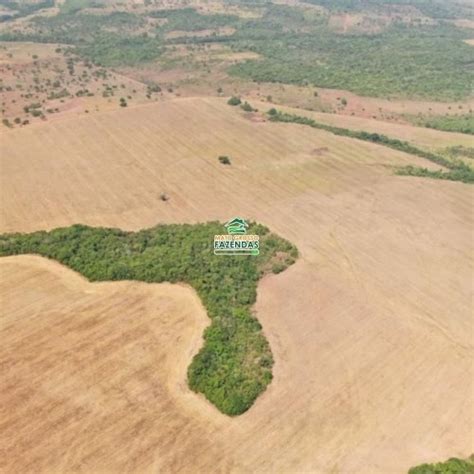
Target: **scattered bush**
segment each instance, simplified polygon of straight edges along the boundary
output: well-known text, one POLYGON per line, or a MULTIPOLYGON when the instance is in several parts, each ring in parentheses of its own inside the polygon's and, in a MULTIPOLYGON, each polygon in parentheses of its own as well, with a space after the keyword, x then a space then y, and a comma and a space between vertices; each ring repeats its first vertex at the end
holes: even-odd
POLYGON ((232 106, 236 106, 241 104, 241 99, 239 97, 233 96, 227 101, 227 104, 232 106))

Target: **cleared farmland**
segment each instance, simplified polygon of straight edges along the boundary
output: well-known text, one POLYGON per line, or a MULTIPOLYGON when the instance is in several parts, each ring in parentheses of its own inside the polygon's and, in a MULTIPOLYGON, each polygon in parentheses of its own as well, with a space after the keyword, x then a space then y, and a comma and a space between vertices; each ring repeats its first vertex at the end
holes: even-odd
POLYGON ((8 131, 2 138, 1 199, 1 231, 32 231, 77 223, 137 229, 163 222, 198 222, 241 215, 261 222, 296 245, 302 254, 297 263, 280 275, 265 278, 259 285, 256 310, 275 357, 274 381, 248 413, 230 420, 186 388, 185 369, 198 347, 207 318, 191 290, 176 286, 129 283, 90 284, 57 264, 37 257, 0 258, 2 326, 1 374, 9 389, 1 393, 1 444, 8 447, 0 468, 13 471, 118 470, 203 472, 232 471, 401 472, 414 465, 453 456, 466 457, 472 452, 472 394, 467 387, 472 377, 472 186, 392 175, 391 165, 430 164, 399 152, 296 125, 252 122, 217 99, 186 99, 8 131), (232 166, 222 166, 216 158, 220 155, 231 156, 232 166), (161 192, 169 193, 170 201, 160 201, 161 192))

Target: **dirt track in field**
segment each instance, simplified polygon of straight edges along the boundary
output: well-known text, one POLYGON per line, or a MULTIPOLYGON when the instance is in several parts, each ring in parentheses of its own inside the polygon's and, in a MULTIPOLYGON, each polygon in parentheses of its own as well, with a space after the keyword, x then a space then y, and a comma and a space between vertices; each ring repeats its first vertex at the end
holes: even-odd
POLYGON ((1 231, 28 231, 78 223, 136 229, 162 222, 192 222, 241 216, 258 220, 299 246, 302 258, 282 274, 265 278, 259 285, 256 309, 275 356, 274 382, 249 412, 232 420, 222 415, 200 397, 189 392, 185 384, 186 366, 199 345, 206 317, 193 292, 180 286, 121 283, 91 284, 58 264, 35 257, 0 258, 2 323, 1 378, 8 382, 1 394, 0 441, 6 449, 0 465, 6 472, 39 471, 239 472, 398 473, 415 464, 473 453, 472 231, 472 187, 463 184, 393 176, 390 165, 426 162, 383 148, 295 125, 251 122, 219 100, 185 99, 162 104, 39 125, 8 133, 2 138, 1 197, 1 231), (217 155, 230 155, 232 166, 219 165, 217 155), (158 197, 165 190, 172 198, 164 204, 158 197))

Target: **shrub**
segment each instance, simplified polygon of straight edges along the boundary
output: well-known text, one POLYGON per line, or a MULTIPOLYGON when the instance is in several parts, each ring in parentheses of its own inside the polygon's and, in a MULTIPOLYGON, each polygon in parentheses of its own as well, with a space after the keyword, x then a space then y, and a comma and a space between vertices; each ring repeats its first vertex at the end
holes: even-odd
POLYGON ((241 104, 241 99, 239 97, 233 96, 227 101, 227 104, 232 106, 236 106, 241 104))
MULTIPOLYGON (((158 84, 152 83, 147 86, 147 92, 148 94, 157 93, 161 92, 162 89, 161 88, 158 84)), ((134 92, 136 92, 135 90, 134 92)))
POLYGON ((245 101, 240 107, 241 107, 241 109, 247 112, 252 112, 256 110, 249 104, 249 103, 245 101))
POLYGON ((230 158, 227 156, 219 156, 218 159, 220 163, 226 165, 230 165, 231 163, 230 158))

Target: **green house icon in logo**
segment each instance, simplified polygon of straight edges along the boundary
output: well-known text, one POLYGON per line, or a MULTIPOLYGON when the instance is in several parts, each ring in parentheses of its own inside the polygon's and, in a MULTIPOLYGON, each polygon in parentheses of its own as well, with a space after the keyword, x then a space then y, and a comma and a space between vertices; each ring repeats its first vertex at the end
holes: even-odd
POLYGON ((227 222, 225 225, 229 234, 246 234, 247 230, 249 226, 245 220, 241 218, 237 217, 236 217, 227 222))

